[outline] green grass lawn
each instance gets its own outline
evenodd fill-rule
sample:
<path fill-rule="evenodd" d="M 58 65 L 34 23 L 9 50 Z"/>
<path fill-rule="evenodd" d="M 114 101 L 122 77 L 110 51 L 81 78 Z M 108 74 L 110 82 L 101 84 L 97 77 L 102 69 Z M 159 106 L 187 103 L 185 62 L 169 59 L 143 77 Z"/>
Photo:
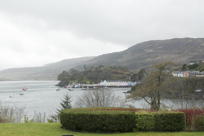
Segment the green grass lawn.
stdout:
<path fill-rule="evenodd" d="M 75 136 L 204 136 L 204 132 L 173 132 L 175 133 L 167 132 L 142 132 L 126 133 L 108 134 L 103 134 L 87 133 L 83 133 L 73 132 L 62 129 L 61 129 L 59 124 L 51 123 L 50 124 L 46 123 L 42 124 L 36 123 L 26 123 L 24 124 L 0 124 L 0 136 L 60 136 L 64 134 L 72 134 Z"/>

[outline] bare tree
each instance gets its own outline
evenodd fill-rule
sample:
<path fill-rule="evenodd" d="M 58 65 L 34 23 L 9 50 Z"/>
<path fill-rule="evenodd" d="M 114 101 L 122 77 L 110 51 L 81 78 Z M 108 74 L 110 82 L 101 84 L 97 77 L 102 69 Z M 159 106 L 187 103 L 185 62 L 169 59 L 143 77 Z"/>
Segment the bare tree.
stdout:
<path fill-rule="evenodd" d="M 164 87 L 165 85 L 165 80 L 166 82 L 171 72 L 169 70 L 171 69 L 169 69 L 172 64 L 170 63 L 163 63 L 161 64 L 155 65 L 152 70 L 148 73 L 146 77 L 141 84 L 137 85 L 134 89 L 132 93 L 130 94 L 130 98 L 143 99 L 149 104 L 152 110 L 160 110 L 161 100 L 162 95 L 161 97 L 162 92 L 164 92 L 166 88 Z"/>
<path fill-rule="evenodd" d="M 169 87 L 170 88 L 172 89 L 171 94 L 172 98 L 174 99 L 178 99 L 177 103 L 180 104 L 181 104 L 181 108 L 183 109 L 199 107 L 203 107 L 203 101 L 204 91 L 203 93 L 204 87 L 204 78 L 192 77 L 188 77 L 190 78 L 174 78 L 174 79 Z"/>
<path fill-rule="evenodd" d="M 107 89 L 104 89 L 100 88 L 102 89 L 93 90 L 85 92 L 78 100 L 76 104 L 79 107 L 119 107 L 123 104 L 122 100 L 119 96 L 115 96 L 113 92 Z"/>
<path fill-rule="evenodd" d="M 3 122 L 13 122 L 18 123 L 22 122 L 25 114 L 24 113 L 24 108 L 20 108 L 8 106 L 2 105 L 0 102 L 0 123 Z"/>

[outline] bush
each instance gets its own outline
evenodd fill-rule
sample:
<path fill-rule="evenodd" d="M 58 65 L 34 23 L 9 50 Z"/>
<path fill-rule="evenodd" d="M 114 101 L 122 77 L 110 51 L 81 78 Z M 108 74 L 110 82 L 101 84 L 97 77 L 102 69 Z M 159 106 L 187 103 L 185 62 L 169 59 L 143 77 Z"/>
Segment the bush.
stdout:
<path fill-rule="evenodd" d="M 134 112 L 124 111 L 102 111 L 82 109 L 69 109 L 62 111 L 60 115 L 60 120 L 63 128 L 69 129 L 70 130 L 79 131 L 98 132 L 132 132 L 135 127 L 135 116 Z"/>
<path fill-rule="evenodd" d="M 184 113 L 180 112 L 159 112 L 154 115 L 155 117 L 155 130 L 158 131 L 181 131 L 185 129 L 185 117 Z"/>
<path fill-rule="evenodd" d="M 195 129 L 200 131 L 204 131 L 204 115 L 200 115 L 196 117 L 195 120 Z"/>
<path fill-rule="evenodd" d="M 184 113 L 178 112 L 140 112 L 136 113 L 136 130 L 143 131 L 180 131 L 184 130 L 185 126 L 185 117 Z"/>
<path fill-rule="evenodd" d="M 187 127 L 192 129 L 193 128 L 194 128 L 193 124 L 194 126 L 194 120 L 196 117 L 197 116 L 203 114 L 204 114 L 204 110 L 202 109 L 182 109 L 177 111 L 184 112 L 186 119 L 186 125 Z"/>
<path fill-rule="evenodd" d="M 136 114 L 136 130 L 143 131 L 153 131 L 155 127 L 155 118 L 154 113 L 148 112 L 139 112 L 137 113 Z"/>
<path fill-rule="evenodd" d="M 22 122 L 22 120 L 24 116 L 24 108 L 20 108 L 7 106 L 1 105 L 1 102 L 0 105 L 0 123 L 7 123 L 9 122 L 18 123 Z"/>

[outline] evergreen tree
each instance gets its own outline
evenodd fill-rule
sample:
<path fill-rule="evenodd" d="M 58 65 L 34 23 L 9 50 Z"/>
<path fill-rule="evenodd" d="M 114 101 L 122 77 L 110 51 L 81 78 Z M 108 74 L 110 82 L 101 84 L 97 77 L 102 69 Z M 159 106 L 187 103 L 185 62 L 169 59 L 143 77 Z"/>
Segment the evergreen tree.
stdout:
<path fill-rule="evenodd" d="M 60 109 L 58 109 L 59 114 L 62 110 L 67 109 L 68 109 L 72 108 L 71 103 L 71 96 L 70 98 L 69 94 L 66 94 L 64 97 L 64 98 L 60 104 Z"/>
<path fill-rule="evenodd" d="M 50 119 L 47 120 L 50 122 L 58 122 L 59 120 L 59 114 L 60 114 L 62 110 L 67 109 L 68 109 L 72 108 L 71 103 L 71 96 L 70 98 L 69 94 L 66 94 L 64 97 L 64 98 L 60 104 L 60 108 L 56 110 L 58 111 L 57 112 L 54 116 L 53 114 Z"/>

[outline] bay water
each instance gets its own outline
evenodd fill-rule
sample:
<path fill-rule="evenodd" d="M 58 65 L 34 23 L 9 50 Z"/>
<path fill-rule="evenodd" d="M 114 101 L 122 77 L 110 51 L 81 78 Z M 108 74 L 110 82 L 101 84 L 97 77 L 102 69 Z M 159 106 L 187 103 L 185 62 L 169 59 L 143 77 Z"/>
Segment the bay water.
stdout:
<path fill-rule="evenodd" d="M 88 90 L 83 90 L 79 88 L 75 89 L 71 91 L 65 88 L 59 88 L 55 85 L 60 81 L 1 81 L 0 84 L 0 99 L 1 105 L 6 106 L 21 108 L 23 108 L 26 115 L 31 116 L 35 113 L 44 113 L 48 116 L 55 114 L 57 109 L 58 109 L 63 98 L 67 93 L 71 96 L 72 106 L 76 107 L 76 103 L 79 98 Z M 125 100 L 125 93 L 123 92 L 127 92 L 130 88 L 122 88 L 118 89 L 108 89 L 116 94 L 113 95 L 117 95 L 121 99 Z"/>

